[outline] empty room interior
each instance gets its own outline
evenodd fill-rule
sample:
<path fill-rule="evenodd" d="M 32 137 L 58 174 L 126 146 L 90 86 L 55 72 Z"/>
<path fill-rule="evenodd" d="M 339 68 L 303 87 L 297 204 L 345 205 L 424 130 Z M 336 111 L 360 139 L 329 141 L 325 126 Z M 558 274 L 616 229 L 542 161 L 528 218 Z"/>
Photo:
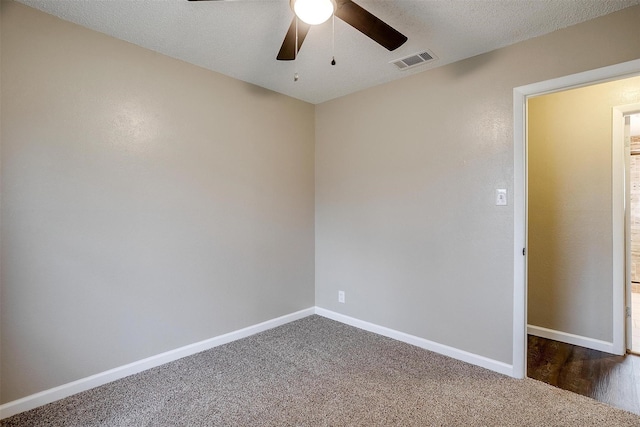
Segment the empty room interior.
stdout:
<path fill-rule="evenodd" d="M 636 114 L 628 105 L 640 105 L 640 1 L 429 1 L 337 0 L 326 23 L 308 25 L 299 21 L 289 0 L 244 1 L 128 0 L 96 1 L 0 0 L 0 426 L 17 425 L 640 425 L 640 361 L 626 354 L 632 290 L 632 275 L 615 276 L 627 257 L 616 250 L 615 155 L 613 108 Z M 592 399 L 527 377 L 527 351 L 533 337 L 587 348 L 625 361 L 630 385 L 603 395 L 622 394 L 630 406 Z M 517 117 L 513 92 L 531 90 L 529 117 Z M 574 98 L 566 106 L 556 89 L 566 77 Z M 373 29 L 361 28 L 355 16 L 383 22 Z M 562 225 L 592 232 L 575 241 Z M 540 184 L 541 175 L 558 181 L 552 191 Z M 526 136 L 522 157 L 515 138 L 523 128 Z M 520 245 L 518 234 L 528 226 L 529 239 Z M 542 246 L 543 237 L 557 241 L 553 250 Z M 604 93 L 585 88 L 607 83 Z M 560 136 L 544 133 L 562 127 Z"/>

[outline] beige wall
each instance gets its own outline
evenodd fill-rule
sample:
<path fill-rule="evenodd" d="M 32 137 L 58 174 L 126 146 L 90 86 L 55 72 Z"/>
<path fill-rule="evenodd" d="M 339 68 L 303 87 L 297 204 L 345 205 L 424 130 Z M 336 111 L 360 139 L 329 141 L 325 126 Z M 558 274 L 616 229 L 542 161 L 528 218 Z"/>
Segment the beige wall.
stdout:
<path fill-rule="evenodd" d="M 507 188 L 513 201 L 513 88 L 582 71 L 640 58 L 640 7 L 635 7 L 502 49 L 322 104 L 316 107 L 316 305 L 500 361 L 512 363 L 514 228 L 513 206 L 495 206 L 495 189 Z M 337 290 L 346 290 L 346 304 L 337 303 Z"/>
<path fill-rule="evenodd" d="M 314 106 L 157 54 L 63 21 L 16 3 L 2 3 L 2 328 L 2 403 L 159 353 L 313 306 L 314 302 Z"/>
<path fill-rule="evenodd" d="M 313 305 L 314 107 L 150 52 L 18 5 L 4 3 L 2 11 L 2 398 L 4 402 L 138 359 Z M 504 362 L 511 363 L 513 268 L 513 208 L 494 205 L 495 188 L 507 188 L 512 201 L 513 164 L 512 91 L 514 87 L 640 57 L 640 8 L 636 7 L 585 24 L 315 106 L 315 301 L 317 305 Z M 347 291 L 347 304 L 337 304 L 337 290 Z"/>
<path fill-rule="evenodd" d="M 528 103 L 528 182 L 529 194 L 528 217 L 529 224 L 528 291 L 528 324 L 609 342 L 613 341 L 612 286 L 613 264 L 612 251 L 612 107 L 640 102 L 640 77 L 628 79 L 531 98 Z"/>

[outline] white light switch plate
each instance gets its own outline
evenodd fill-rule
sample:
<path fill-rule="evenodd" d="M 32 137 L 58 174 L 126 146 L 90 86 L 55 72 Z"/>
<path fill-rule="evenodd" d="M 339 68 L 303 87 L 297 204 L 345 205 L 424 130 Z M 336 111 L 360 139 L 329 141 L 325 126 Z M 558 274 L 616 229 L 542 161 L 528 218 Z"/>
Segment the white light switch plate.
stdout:
<path fill-rule="evenodd" d="M 499 206 L 504 206 L 508 204 L 507 201 L 507 190 L 505 189 L 496 189 L 496 205 Z"/>

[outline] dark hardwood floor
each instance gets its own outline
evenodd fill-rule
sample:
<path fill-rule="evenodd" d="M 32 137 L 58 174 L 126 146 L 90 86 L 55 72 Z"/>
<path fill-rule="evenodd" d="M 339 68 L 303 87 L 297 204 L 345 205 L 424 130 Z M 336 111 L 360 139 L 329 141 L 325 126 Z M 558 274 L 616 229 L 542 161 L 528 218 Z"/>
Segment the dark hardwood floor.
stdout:
<path fill-rule="evenodd" d="M 566 390 L 574 392 L 640 415 L 640 356 L 634 355 L 619 356 L 529 335 L 528 339 L 527 376 Z"/>

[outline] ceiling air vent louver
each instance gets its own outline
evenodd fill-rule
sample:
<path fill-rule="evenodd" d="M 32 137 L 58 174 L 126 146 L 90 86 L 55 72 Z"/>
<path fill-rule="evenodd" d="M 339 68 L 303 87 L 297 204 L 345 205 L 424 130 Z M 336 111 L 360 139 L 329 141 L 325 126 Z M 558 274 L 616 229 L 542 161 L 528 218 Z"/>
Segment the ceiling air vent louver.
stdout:
<path fill-rule="evenodd" d="M 398 67 L 398 69 L 403 71 L 426 63 L 431 62 L 437 59 L 434 54 L 428 51 L 426 51 L 419 53 L 415 54 L 396 60 L 390 62 Z"/>

